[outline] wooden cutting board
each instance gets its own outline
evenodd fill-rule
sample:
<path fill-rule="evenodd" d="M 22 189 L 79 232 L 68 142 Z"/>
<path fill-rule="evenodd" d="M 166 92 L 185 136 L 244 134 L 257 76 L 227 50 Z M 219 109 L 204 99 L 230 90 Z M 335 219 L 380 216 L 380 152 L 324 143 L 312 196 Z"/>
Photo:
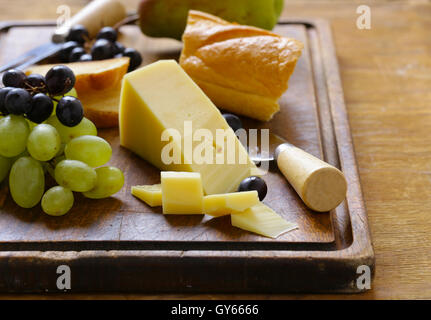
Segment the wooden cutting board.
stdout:
<path fill-rule="evenodd" d="M 243 119 L 247 128 L 267 128 L 308 152 L 342 169 L 348 182 L 348 193 L 346 201 L 336 209 L 327 213 L 318 213 L 308 210 L 277 168 L 272 168 L 265 177 L 269 190 L 264 202 L 289 221 L 296 223 L 299 229 L 286 233 L 275 240 L 263 237 L 232 227 L 228 216 L 210 219 L 202 215 L 164 216 L 159 208 L 151 208 L 129 194 L 131 185 L 160 183 L 160 171 L 119 145 L 118 129 L 99 130 L 99 134 L 110 142 L 113 148 L 113 158 L 109 163 L 122 169 L 126 178 L 125 186 L 119 193 L 108 199 L 91 201 L 77 194 L 73 210 L 63 217 L 50 217 L 43 213 L 39 206 L 29 210 L 19 208 L 7 194 L 7 186 L 3 186 L 0 213 L 0 291 L 19 292 L 56 292 L 57 270 L 58 265 L 69 265 L 72 275 L 71 291 L 178 292 L 260 292 L 317 291 L 358 292 L 365 289 L 356 285 L 358 277 L 364 272 L 357 268 L 364 265 L 374 274 L 374 257 L 347 118 L 334 48 L 329 27 L 325 21 L 305 20 L 283 21 L 276 28 L 274 32 L 301 40 L 306 47 L 289 82 L 289 88 L 280 100 L 281 110 L 268 124 L 249 119 Z M 179 58 L 181 43 L 173 40 L 148 38 L 143 36 L 135 26 L 124 26 L 122 30 L 122 42 L 141 51 L 146 64 L 162 59 Z M 9 59 L 50 39 L 51 27 L 28 28 L 19 27 L 0 34 L 0 64 Z"/>

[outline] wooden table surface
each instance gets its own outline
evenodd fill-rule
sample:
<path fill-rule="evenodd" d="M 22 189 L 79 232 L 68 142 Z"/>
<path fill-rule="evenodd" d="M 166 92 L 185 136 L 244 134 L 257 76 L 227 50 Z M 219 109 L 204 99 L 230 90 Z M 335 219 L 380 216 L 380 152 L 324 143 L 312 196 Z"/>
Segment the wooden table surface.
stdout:
<path fill-rule="evenodd" d="M 350 122 L 365 201 L 367 207 L 376 257 L 376 272 L 372 290 L 360 295 L 132 295 L 113 294 L 107 295 L 71 295 L 27 296 L 5 295 L 0 298 L 30 298 L 135 299 L 286 299 L 318 299 L 322 298 L 351 299 L 431 299 L 431 140 L 429 131 L 431 127 L 431 0 L 391 1 L 378 0 L 371 1 L 287 0 L 283 16 L 324 18 L 331 21 Z M 0 0 L 0 20 L 37 19 L 55 19 L 57 6 L 68 3 L 73 13 L 86 4 L 86 0 L 38 0 L 36 5 L 30 5 L 27 0 Z M 357 8 L 361 3 L 371 7 L 371 30 L 359 30 L 356 26 Z M 125 0 L 126 5 L 132 10 L 137 6 L 138 0 Z"/>

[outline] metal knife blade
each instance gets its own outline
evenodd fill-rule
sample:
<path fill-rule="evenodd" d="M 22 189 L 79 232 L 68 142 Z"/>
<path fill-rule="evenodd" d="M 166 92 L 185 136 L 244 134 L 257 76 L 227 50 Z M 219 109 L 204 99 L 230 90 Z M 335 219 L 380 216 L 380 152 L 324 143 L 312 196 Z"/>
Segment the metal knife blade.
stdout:
<path fill-rule="evenodd" d="M 62 44 L 49 42 L 30 50 L 18 57 L 1 66 L 0 69 L 0 73 L 12 68 L 23 70 L 32 65 L 57 53 L 61 48 Z"/>
<path fill-rule="evenodd" d="M 245 147 L 247 147 L 250 159 L 254 162 L 263 162 L 274 161 L 276 158 L 276 150 L 280 145 L 288 143 L 285 139 L 273 133 L 267 132 L 261 130 L 249 131 L 249 145 Z M 255 138 L 250 135 L 254 135 L 255 132 Z"/>
<path fill-rule="evenodd" d="M 96 0 L 91 2 L 73 17 L 71 19 L 68 24 L 62 26 L 56 29 L 52 38 L 52 42 L 47 43 L 37 47 L 10 61 L 4 65 L 0 66 L 0 73 L 5 71 L 11 68 L 24 69 L 44 59 L 53 55 L 59 51 L 69 31 L 71 26 L 79 24 L 85 25 L 91 36 L 96 35 L 101 26 L 113 26 L 126 18 L 127 14 L 124 5 L 118 0 Z"/>

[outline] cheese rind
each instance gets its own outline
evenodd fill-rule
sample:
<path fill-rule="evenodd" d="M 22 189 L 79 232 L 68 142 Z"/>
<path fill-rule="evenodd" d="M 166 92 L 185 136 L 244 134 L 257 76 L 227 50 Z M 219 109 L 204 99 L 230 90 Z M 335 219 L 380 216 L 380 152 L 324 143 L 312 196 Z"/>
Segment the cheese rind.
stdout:
<path fill-rule="evenodd" d="M 161 184 L 156 184 L 154 185 L 141 185 L 133 186 L 131 187 L 131 191 L 132 195 L 133 195 L 146 203 L 151 207 L 160 206 L 162 205 L 162 193 Z"/>
<path fill-rule="evenodd" d="M 235 191 L 242 180 L 250 175 L 250 170 L 256 168 L 242 145 L 219 111 L 203 92 L 174 60 L 162 60 L 127 74 L 123 79 L 120 104 L 120 116 L 119 121 L 121 145 L 129 149 L 162 170 L 198 172 L 201 174 L 205 194 L 215 194 L 226 193 Z M 195 134 L 198 129 L 207 129 L 214 139 L 210 143 L 215 155 L 220 148 L 216 141 L 216 129 L 224 129 L 228 140 L 232 138 L 236 156 L 233 163 L 218 164 L 215 160 L 210 163 L 196 163 L 189 153 L 185 152 L 185 141 Z M 181 154 L 181 163 L 166 163 L 161 156 L 163 148 L 169 143 Z M 180 138 L 169 142 L 160 140 L 165 129 L 175 130 L 180 133 Z M 188 132 L 184 129 L 186 120 L 192 123 L 192 132 Z M 193 151 L 201 142 L 195 141 L 192 146 Z M 240 159 L 247 160 L 241 163 Z"/>
<path fill-rule="evenodd" d="M 195 172 L 181 172 L 165 171 L 161 173 L 161 182 L 162 204 L 164 214 L 202 214 L 203 208 L 203 193 L 202 182 L 200 174 Z"/>
<path fill-rule="evenodd" d="M 263 203 L 260 203 L 242 212 L 232 212 L 231 217 L 231 224 L 236 227 L 271 238 L 276 238 L 284 233 L 297 228 L 296 225 L 285 220 L 277 213 Z"/>
<path fill-rule="evenodd" d="M 203 213 L 213 216 L 221 216 L 230 214 L 234 211 L 242 211 L 255 205 L 259 203 L 259 200 L 257 191 L 248 191 L 244 192 L 238 192 L 222 194 L 209 195 L 204 197 L 203 202 Z"/>

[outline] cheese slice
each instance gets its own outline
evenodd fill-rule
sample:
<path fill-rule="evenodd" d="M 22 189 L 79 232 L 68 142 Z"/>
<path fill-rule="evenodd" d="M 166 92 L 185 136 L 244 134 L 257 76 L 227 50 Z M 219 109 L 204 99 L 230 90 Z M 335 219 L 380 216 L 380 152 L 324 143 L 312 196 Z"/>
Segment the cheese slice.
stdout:
<path fill-rule="evenodd" d="M 131 191 L 132 195 L 133 195 L 146 203 L 151 207 L 160 206 L 162 205 L 162 193 L 161 184 L 157 184 L 153 185 L 142 185 L 132 186 Z"/>
<path fill-rule="evenodd" d="M 242 212 L 232 212 L 231 217 L 231 222 L 233 226 L 271 238 L 276 238 L 282 234 L 297 228 L 297 225 L 286 221 L 280 215 L 264 204 L 260 202 L 260 203 Z"/>
<path fill-rule="evenodd" d="M 257 191 L 248 191 L 244 192 L 238 192 L 222 194 L 209 195 L 204 197 L 203 202 L 203 213 L 214 216 L 221 216 L 230 214 L 234 211 L 243 211 L 259 203 L 259 200 Z"/>
<path fill-rule="evenodd" d="M 235 191 L 242 180 L 250 175 L 250 169 L 254 171 L 256 167 L 220 112 L 203 92 L 174 60 L 161 60 L 124 76 L 121 94 L 119 124 L 121 145 L 131 150 L 160 169 L 167 171 L 179 171 L 200 172 L 202 179 L 205 194 L 215 194 L 226 193 Z M 221 154 L 222 159 L 227 160 L 226 146 L 216 142 L 216 129 L 223 129 L 226 135 L 225 140 L 232 141 L 236 159 L 230 163 L 226 160 L 222 165 L 216 161 L 201 163 L 195 161 L 186 148 L 187 142 L 201 129 L 206 129 L 212 134 L 212 138 L 206 141 L 207 146 L 213 150 L 215 158 Z M 172 147 L 172 152 L 178 152 L 182 155 L 180 163 L 168 163 L 162 160 L 162 152 L 169 143 Z M 180 139 L 173 139 L 169 141 L 162 141 L 162 135 L 165 130 L 177 131 L 180 135 Z M 193 151 L 203 142 L 193 141 L 191 147 Z M 189 133 L 185 128 L 185 122 L 191 123 L 192 129 Z"/>
<path fill-rule="evenodd" d="M 200 174 L 195 172 L 179 172 L 165 171 L 161 173 L 161 182 L 162 204 L 164 214 L 202 214 L 203 196 L 202 180 Z"/>

